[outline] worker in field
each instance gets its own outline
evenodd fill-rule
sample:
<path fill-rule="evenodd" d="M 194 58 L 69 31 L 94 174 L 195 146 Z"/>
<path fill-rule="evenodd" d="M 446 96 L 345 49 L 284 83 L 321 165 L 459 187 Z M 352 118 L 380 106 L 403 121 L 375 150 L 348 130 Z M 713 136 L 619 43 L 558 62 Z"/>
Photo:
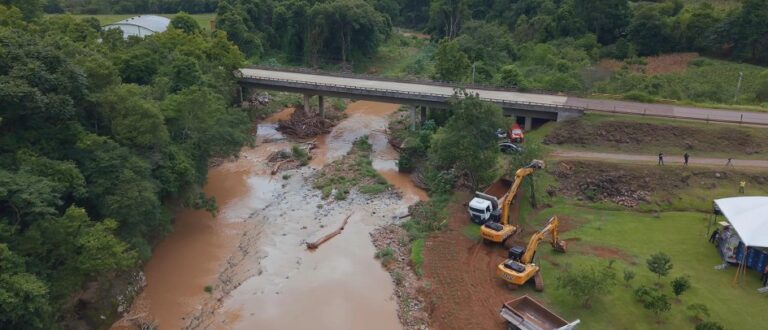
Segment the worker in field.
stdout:
<path fill-rule="evenodd" d="M 725 166 L 733 166 L 732 159 L 733 158 L 728 158 L 726 163 Z"/>
<path fill-rule="evenodd" d="M 768 265 L 767 263 L 763 269 L 761 280 L 763 284 L 764 288 L 766 286 L 768 286 Z"/>
<path fill-rule="evenodd" d="M 745 193 L 746 181 L 747 180 L 743 179 L 740 181 L 739 188 L 739 193 L 743 194 Z"/>
<path fill-rule="evenodd" d="M 690 155 L 687 152 L 683 155 L 684 159 L 684 165 L 687 166 L 688 164 Z"/>
<path fill-rule="evenodd" d="M 658 155 L 658 165 L 664 165 L 663 155 L 664 154 L 660 152 Z"/>

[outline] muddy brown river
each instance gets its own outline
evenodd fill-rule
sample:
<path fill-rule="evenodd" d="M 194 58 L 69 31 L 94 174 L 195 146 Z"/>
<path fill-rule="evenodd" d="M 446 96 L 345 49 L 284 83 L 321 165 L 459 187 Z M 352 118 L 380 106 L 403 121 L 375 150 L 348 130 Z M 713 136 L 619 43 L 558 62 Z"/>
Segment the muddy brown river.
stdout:
<path fill-rule="evenodd" d="M 144 268 L 147 284 L 125 318 L 140 317 L 154 320 L 160 329 L 200 328 L 209 329 L 393 329 L 401 327 L 397 318 L 397 307 L 390 276 L 373 257 L 375 251 L 368 234 L 376 227 L 390 222 L 407 211 L 407 205 L 426 197 L 426 193 L 413 185 L 408 176 L 397 172 L 397 153 L 389 146 L 385 133 L 389 115 L 397 111 L 399 105 L 361 101 L 350 104 L 345 112 L 349 115 L 327 135 L 318 137 L 310 166 L 269 176 L 270 168 L 265 159 L 272 152 L 290 147 L 291 143 L 276 130 L 276 121 L 290 116 L 291 108 L 276 114 L 259 124 L 256 147 L 243 150 L 238 160 L 220 165 L 210 170 L 205 193 L 216 197 L 221 212 L 215 218 L 202 211 L 184 210 L 176 214 L 173 233 L 155 248 L 152 258 Z M 373 148 L 373 166 L 401 193 L 369 196 L 352 193 L 346 201 L 323 200 L 318 192 L 308 182 L 316 169 L 345 155 L 356 138 L 368 135 Z M 307 251 L 303 244 L 335 230 L 348 215 L 350 220 L 343 232 L 313 252 Z M 125 319 L 112 328 L 124 328 Z M 205 292 L 206 285 L 214 288 L 212 293 Z"/>

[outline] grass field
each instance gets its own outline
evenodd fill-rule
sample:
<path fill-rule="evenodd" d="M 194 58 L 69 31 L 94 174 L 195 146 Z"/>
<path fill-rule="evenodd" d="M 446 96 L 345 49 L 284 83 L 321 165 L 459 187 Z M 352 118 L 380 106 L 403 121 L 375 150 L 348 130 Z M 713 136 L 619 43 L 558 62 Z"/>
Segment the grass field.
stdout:
<path fill-rule="evenodd" d="M 110 15 L 71 15 L 78 18 L 85 17 L 96 17 L 101 23 L 103 25 L 114 23 L 118 21 L 133 17 L 138 15 L 123 14 L 117 15 L 108 14 Z M 215 15 L 214 12 L 209 14 L 190 14 L 205 31 L 210 31 L 210 21 L 215 19 Z M 173 18 L 174 14 L 151 14 L 154 15 L 161 16 L 169 18 Z"/>
<path fill-rule="evenodd" d="M 542 266 L 546 289 L 544 293 L 534 293 L 529 287 L 524 290 L 551 305 L 567 319 L 581 319 L 585 329 L 689 329 L 694 327 L 685 308 L 690 304 L 699 303 L 707 305 L 711 314 L 710 320 L 721 323 L 730 329 L 759 329 L 765 320 L 761 319 L 766 297 L 760 295 L 755 291 L 759 286 L 759 273 L 748 269 L 745 284 L 741 286 L 731 286 L 735 271 L 733 267 L 719 271 L 712 268 L 722 262 L 715 248 L 708 243 L 706 234 L 708 215 L 703 213 L 687 212 L 666 212 L 656 215 L 622 211 L 605 211 L 576 207 L 566 204 L 560 204 L 535 215 L 529 222 L 534 227 L 540 227 L 551 215 L 558 215 L 563 222 L 576 221 L 584 224 L 562 235 L 563 239 L 569 239 L 569 254 L 556 253 L 543 242 L 537 253 L 538 261 Z M 557 288 L 557 273 L 567 265 L 591 265 L 604 268 L 612 258 L 618 260 L 613 264 L 619 283 L 610 293 L 594 301 L 591 309 L 584 309 L 578 301 Z M 672 309 L 662 317 L 662 322 L 658 324 L 654 315 L 635 300 L 631 290 L 640 285 L 654 285 L 657 281 L 656 276 L 646 268 L 645 261 L 651 254 L 662 251 L 670 255 L 674 266 L 670 274 L 662 279 L 662 291 L 671 297 Z M 692 286 L 690 290 L 682 294 L 679 302 L 675 302 L 669 281 L 676 276 L 689 276 Z M 625 286 L 622 276 L 624 268 L 633 270 L 637 275 L 629 288 Z M 601 255 L 592 251 L 614 251 L 622 256 Z"/>

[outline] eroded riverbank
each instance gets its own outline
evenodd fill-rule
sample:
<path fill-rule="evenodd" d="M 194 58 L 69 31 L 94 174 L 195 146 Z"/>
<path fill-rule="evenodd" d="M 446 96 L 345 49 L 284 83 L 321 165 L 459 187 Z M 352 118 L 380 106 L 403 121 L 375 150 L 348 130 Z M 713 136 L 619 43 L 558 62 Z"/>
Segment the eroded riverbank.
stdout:
<path fill-rule="evenodd" d="M 369 102 L 356 102 L 349 105 L 346 118 L 329 135 L 318 137 L 310 166 L 272 176 L 266 159 L 272 151 L 290 148 L 290 143 L 273 127 L 277 118 L 285 118 L 287 111 L 277 114 L 260 125 L 257 147 L 244 150 L 239 160 L 218 166 L 210 171 L 206 193 L 217 197 L 221 212 L 215 220 L 203 212 L 185 211 L 178 214 L 175 232 L 157 247 L 153 258 L 145 268 L 148 285 L 132 308 L 132 316 L 144 313 L 155 320 L 161 329 L 188 328 L 274 329 L 281 328 L 386 329 L 399 328 L 396 302 L 392 294 L 394 289 L 390 276 L 373 257 L 375 251 L 368 233 L 406 213 L 408 204 L 427 197 L 425 193 L 412 185 L 407 177 L 395 171 L 397 154 L 387 142 L 385 132 L 389 115 L 398 110 L 398 105 Z M 356 138 L 368 135 L 373 147 L 373 165 L 401 194 L 392 192 L 371 196 L 353 193 L 344 201 L 324 200 L 310 183 L 316 169 L 346 154 Z M 349 223 L 343 232 L 314 252 L 307 251 L 303 244 L 336 229 L 344 218 L 350 215 Z M 203 289 L 209 284 L 212 292 L 207 294 Z"/>

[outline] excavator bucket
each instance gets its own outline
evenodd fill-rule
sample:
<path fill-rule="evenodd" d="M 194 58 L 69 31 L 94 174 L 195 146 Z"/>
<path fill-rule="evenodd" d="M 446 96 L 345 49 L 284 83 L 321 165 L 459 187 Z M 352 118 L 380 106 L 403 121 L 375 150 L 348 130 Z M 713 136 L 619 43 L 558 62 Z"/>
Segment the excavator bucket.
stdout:
<path fill-rule="evenodd" d="M 562 240 L 558 240 L 558 241 L 552 244 L 555 251 L 565 253 L 567 249 L 567 241 Z"/>
<path fill-rule="evenodd" d="M 544 161 L 535 159 L 525 167 L 530 168 L 542 169 L 546 166 L 545 165 Z"/>

